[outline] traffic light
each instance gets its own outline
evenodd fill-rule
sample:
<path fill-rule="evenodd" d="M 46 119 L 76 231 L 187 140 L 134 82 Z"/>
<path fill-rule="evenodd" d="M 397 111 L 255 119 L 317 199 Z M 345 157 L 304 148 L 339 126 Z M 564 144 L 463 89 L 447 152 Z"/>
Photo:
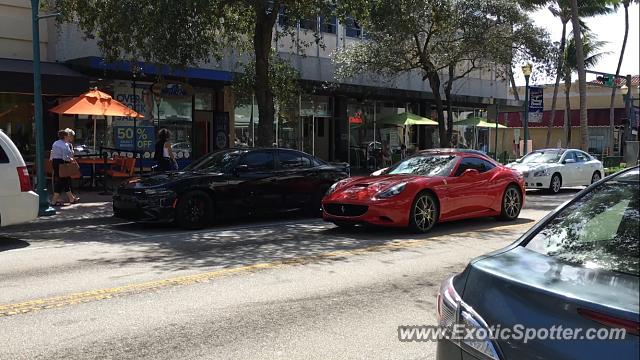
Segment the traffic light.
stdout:
<path fill-rule="evenodd" d="M 603 84 L 608 87 L 612 87 L 614 83 L 614 76 L 608 75 L 604 75 L 600 76 L 597 76 L 596 80 L 600 82 Z"/>

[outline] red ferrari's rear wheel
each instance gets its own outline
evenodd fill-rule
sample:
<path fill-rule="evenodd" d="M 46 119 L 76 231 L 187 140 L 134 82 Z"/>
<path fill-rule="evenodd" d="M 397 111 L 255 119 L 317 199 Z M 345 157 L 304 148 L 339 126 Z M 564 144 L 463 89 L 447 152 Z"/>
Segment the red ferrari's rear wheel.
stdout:
<path fill-rule="evenodd" d="M 439 207 L 436 199 L 430 192 L 423 192 L 417 195 L 412 205 L 410 216 L 410 226 L 413 231 L 420 233 L 425 233 L 431 230 L 437 222 L 439 215 Z"/>

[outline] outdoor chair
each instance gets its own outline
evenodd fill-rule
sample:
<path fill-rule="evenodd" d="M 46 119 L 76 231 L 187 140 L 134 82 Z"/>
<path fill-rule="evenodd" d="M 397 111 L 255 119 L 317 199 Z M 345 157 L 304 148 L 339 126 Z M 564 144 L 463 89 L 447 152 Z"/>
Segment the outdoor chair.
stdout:
<path fill-rule="evenodd" d="M 127 179 L 134 176 L 135 168 L 136 158 L 118 158 L 113 166 L 105 172 L 105 175 L 113 179 L 121 179 L 119 180 Z"/>

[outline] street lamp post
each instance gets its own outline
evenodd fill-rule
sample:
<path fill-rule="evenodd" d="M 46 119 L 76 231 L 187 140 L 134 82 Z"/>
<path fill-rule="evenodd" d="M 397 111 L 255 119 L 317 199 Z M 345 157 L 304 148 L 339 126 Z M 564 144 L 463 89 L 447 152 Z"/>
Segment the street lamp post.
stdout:
<path fill-rule="evenodd" d="M 629 131 L 625 131 L 626 135 L 624 140 L 633 140 L 633 136 L 632 132 L 633 126 L 635 119 L 635 113 L 633 110 L 633 102 L 640 99 L 640 98 L 633 98 L 631 93 L 630 88 L 631 83 L 630 76 L 628 76 L 627 81 L 627 85 L 623 85 L 620 89 L 620 92 L 624 99 L 625 103 L 625 110 L 627 114 L 628 118 L 628 123 L 625 127 Z M 640 129 L 638 132 L 640 133 Z"/>
<path fill-rule="evenodd" d="M 42 113 L 42 94 L 41 83 L 40 60 L 39 20 L 45 18 L 58 16 L 55 14 L 40 16 L 38 12 L 39 8 L 39 0 L 31 0 L 32 20 L 33 71 L 34 91 L 34 113 L 36 145 L 36 158 L 37 186 L 36 191 L 39 196 L 39 216 L 46 216 L 55 215 L 55 210 L 48 204 L 48 192 L 45 186 L 46 181 L 44 171 L 44 135 Z"/>
<path fill-rule="evenodd" d="M 529 109 L 529 82 L 530 76 L 532 72 L 532 64 L 527 64 L 522 67 L 522 71 L 525 78 L 526 83 L 525 92 L 525 112 L 523 128 L 524 128 L 524 152 L 523 156 L 526 156 L 528 152 L 528 131 Z"/>

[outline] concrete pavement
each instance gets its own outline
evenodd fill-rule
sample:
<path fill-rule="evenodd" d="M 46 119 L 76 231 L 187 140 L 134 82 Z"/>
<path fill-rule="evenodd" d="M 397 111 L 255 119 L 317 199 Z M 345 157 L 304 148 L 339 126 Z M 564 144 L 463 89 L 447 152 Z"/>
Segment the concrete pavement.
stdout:
<path fill-rule="evenodd" d="M 559 196 L 531 195 L 518 223 L 503 223 L 486 218 L 438 225 L 431 234 L 420 236 L 397 230 L 375 229 L 339 230 L 318 220 L 295 217 L 235 222 L 195 232 L 136 225 L 97 215 L 92 221 L 69 222 L 60 229 L 47 219 L 29 226 L 3 229 L 0 233 L 23 246 L 0 245 L 0 328 L 12 330 L 0 332 L 0 358 L 400 358 L 433 358 L 434 343 L 408 344 L 397 341 L 397 325 L 434 324 L 435 296 L 440 283 L 447 275 L 461 271 L 469 259 L 510 243 L 554 207 L 574 196 L 576 191 L 568 191 Z M 106 215 L 109 210 L 104 207 L 91 213 Z"/>

